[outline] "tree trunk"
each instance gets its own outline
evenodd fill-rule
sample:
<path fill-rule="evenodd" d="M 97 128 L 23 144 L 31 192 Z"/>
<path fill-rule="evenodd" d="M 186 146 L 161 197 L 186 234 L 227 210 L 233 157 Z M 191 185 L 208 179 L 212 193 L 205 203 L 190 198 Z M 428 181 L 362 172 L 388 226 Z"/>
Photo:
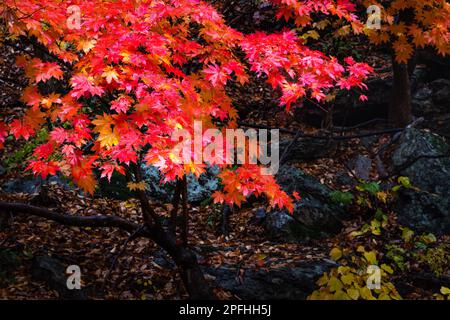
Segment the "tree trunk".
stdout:
<path fill-rule="evenodd" d="M 397 127 L 404 127 L 411 123 L 412 119 L 411 100 L 411 88 L 409 72 L 407 64 L 403 63 L 400 64 L 395 61 L 395 58 L 393 58 L 393 88 L 392 99 L 391 104 L 389 110 L 389 117 L 392 123 Z"/>
<path fill-rule="evenodd" d="M 224 204 L 222 208 L 221 216 L 220 231 L 222 235 L 227 236 L 229 235 L 230 229 L 230 219 L 231 209 L 229 205 L 225 204 Z"/>
<path fill-rule="evenodd" d="M 201 270 L 196 257 L 194 253 L 190 250 L 181 246 L 179 249 L 179 255 L 173 258 L 180 269 L 180 274 L 186 289 L 191 299 L 196 300 L 210 300 L 215 299 L 215 295 L 206 281 L 202 270 Z"/>
<path fill-rule="evenodd" d="M 161 247 L 167 251 L 167 252 L 173 259 L 179 269 L 182 280 L 189 295 L 190 299 L 197 300 L 211 300 L 216 298 L 213 292 L 207 282 L 199 265 L 195 254 L 188 248 L 177 242 L 174 236 L 158 228 L 156 228 L 151 230 L 151 239 L 157 243 Z"/>

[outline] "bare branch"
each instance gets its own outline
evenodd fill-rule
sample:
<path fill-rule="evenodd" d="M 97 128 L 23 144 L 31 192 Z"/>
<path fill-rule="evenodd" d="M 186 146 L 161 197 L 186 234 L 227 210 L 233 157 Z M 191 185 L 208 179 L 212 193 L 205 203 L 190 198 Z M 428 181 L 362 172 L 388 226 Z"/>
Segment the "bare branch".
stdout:
<path fill-rule="evenodd" d="M 23 203 L 12 203 L 0 201 L 0 214 L 11 212 L 21 214 L 38 216 L 44 218 L 57 222 L 61 224 L 70 226 L 87 227 L 97 228 L 106 227 L 113 227 L 132 233 L 139 229 L 140 225 L 117 216 L 108 216 L 104 215 L 90 216 L 74 216 L 57 213 L 47 209 L 34 206 Z"/>

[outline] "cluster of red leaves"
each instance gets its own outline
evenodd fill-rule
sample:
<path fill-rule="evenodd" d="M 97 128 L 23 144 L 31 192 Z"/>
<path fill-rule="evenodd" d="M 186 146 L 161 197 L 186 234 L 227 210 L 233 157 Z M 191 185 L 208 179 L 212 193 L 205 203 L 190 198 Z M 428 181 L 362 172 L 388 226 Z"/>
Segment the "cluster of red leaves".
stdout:
<path fill-rule="evenodd" d="M 349 0 L 304 0 L 300 1 L 296 0 L 269 0 L 279 7 L 277 18 L 284 18 L 285 20 L 294 19 L 296 25 L 301 27 L 309 25 L 313 20 L 312 15 L 316 13 L 327 15 L 334 15 L 352 24 L 353 29 L 359 32 L 362 30 L 363 26 L 354 12 L 355 12 L 356 8 L 355 4 Z"/>
<path fill-rule="evenodd" d="M 248 36 L 242 43 L 242 47 L 247 54 L 247 58 L 252 65 L 251 69 L 257 73 L 267 75 L 269 83 L 275 88 L 280 87 L 282 91 L 281 104 L 286 105 L 288 109 L 292 103 L 305 96 L 310 96 L 320 102 L 325 100 L 327 91 L 337 86 L 342 89 L 350 89 L 354 87 L 366 88 L 362 81 L 374 70 L 365 63 L 357 63 L 351 58 L 346 58 L 347 68 L 342 65 L 333 57 L 329 58 L 319 51 L 310 49 L 301 44 L 295 33 L 290 30 L 281 34 L 275 34 L 267 35 L 263 33 L 256 33 Z"/>
<path fill-rule="evenodd" d="M 95 187 L 94 167 L 100 169 L 103 177 L 110 179 L 114 171 L 123 174 L 129 165 L 144 157 L 150 165 L 158 165 L 166 180 L 174 180 L 191 171 L 198 175 L 204 172 L 204 164 L 180 164 L 173 159 L 172 149 L 177 142 L 170 140 L 171 132 L 181 128 L 193 132 L 194 120 L 202 121 L 204 130 L 217 127 L 215 119 L 223 120 L 231 127 L 236 127 L 236 112 L 225 90 L 226 82 L 234 80 L 244 84 L 248 79 L 246 67 L 235 54 L 237 47 L 244 49 L 252 71 L 267 75 L 270 83 L 283 91 L 282 104 L 288 107 L 297 100 L 308 95 L 322 102 L 327 91 L 335 87 L 346 89 L 364 86 L 362 82 L 371 70 L 367 65 L 348 59 L 346 68 L 335 59 L 308 48 L 290 31 L 277 34 L 258 34 L 245 35 L 227 26 L 222 18 L 211 5 L 199 0 L 99 0 L 91 1 L 27 0 L 23 1 L 5 0 L 0 5 L 0 11 L 12 37 L 33 36 L 60 62 L 51 62 L 25 56 L 17 59 L 31 81 L 23 96 L 23 100 L 30 108 L 23 119 L 16 119 L 6 127 L 0 125 L 0 145 L 8 133 L 28 139 L 43 125 L 49 125 L 50 137 L 47 143 L 36 150 L 28 168 L 43 177 L 59 172 L 71 178 L 87 192 L 94 193 Z M 216 193 L 216 201 L 239 204 L 247 196 L 265 194 L 273 205 L 293 207 L 289 197 L 277 186 L 273 177 L 263 175 L 253 165 L 244 165 L 238 169 L 223 166 L 224 193 Z M 298 13 L 306 17 L 313 11 L 336 15 L 350 21 L 355 21 L 347 1 L 314 1 L 306 1 L 307 6 Z M 65 71 L 70 79 L 70 89 L 42 96 L 36 85 L 52 78 L 62 79 Z M 77 5 L 82 16 L 80 29 L 69 28 L 68 21 L 68 8 Z M 294 5 L 295 1 L 280 1 L 286 5 Z"/>

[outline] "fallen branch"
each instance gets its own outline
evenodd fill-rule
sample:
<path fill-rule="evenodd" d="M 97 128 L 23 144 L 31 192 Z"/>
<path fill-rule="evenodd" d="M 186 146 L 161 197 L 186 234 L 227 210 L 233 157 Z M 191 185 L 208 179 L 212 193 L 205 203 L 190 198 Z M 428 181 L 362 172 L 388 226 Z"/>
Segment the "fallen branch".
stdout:
<path fill-rule="evenodd" d="M 0 201 L 0 214 L 11 212 L 19 214 L 32 215 L 37 216 L 60 223 L 61 224 L 70 226 L 87 227 L 96 228 L 113 227 L 132 233 L 139 229 L 140 225 L 116 216 L 96 215 L 98 216 L 73 216 L 56 213 L 48 209 L 38 207 L 22 203 L 12 203 Z"/>

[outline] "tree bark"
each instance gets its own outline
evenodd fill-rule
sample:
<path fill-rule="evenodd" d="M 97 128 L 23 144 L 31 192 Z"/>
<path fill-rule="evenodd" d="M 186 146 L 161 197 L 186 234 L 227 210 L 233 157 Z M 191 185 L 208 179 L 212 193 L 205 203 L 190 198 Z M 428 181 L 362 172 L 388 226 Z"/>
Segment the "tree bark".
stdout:
<path fill-rule="evenodd" d="M 389 117 L 392 123 L 397 127 L 405 127 L 412 122 L 411 95 L 411 89 L 410 78 L 409 74 L 408 65 L 404 63 L 397 63 L 394 56 L 393 61 L 393 90 L 391 104 L 389 110 Z"/>
<path fill-rule="evenodd" d="M 189 220 L 188 213 L 187 202 L 188 204 L 187 193 L 187 181 L 186 174 L 183 178 L 182 183 L 182 218 L 181 235 L 181 239 L 184 246 L 187 247 L 188 245 L 189 226 L 188 221 Z"/>
<path fill-rule="evenodd" d="M 222 235 L 227 236 L 229 235 L 230 229 L 230 215 L 232 210 L 231 209 L 229 205 L 225 204 L 224 204 L 222 208 L 221 216 L 220 231 Z"/>
<path fill-rule="evenodd" d="M 176 241 L 176 237 L 160 228 L 152 228 L 150 231 L 151 236 L 150 237 L 153 241 L 165 250 L 171 256 L 178 267 L 183 282 L 190 298 L 194 300 L 211 300 L 215 298 L 215 296 L 207 282 L 199 265 L 195 254 L 188 248 L 180 244 Z"/>
<path fill-rule="evenodd" d="M 177 223 L 178 208 L 179 208 L 182 185 L 182 180 L 178 179 L 176 183 L 176 185 L 173 200 L 173 205 L 174 207 L 171 212 L 170 217 L 169 231 L 175 236 L 176 235 Z"/>

